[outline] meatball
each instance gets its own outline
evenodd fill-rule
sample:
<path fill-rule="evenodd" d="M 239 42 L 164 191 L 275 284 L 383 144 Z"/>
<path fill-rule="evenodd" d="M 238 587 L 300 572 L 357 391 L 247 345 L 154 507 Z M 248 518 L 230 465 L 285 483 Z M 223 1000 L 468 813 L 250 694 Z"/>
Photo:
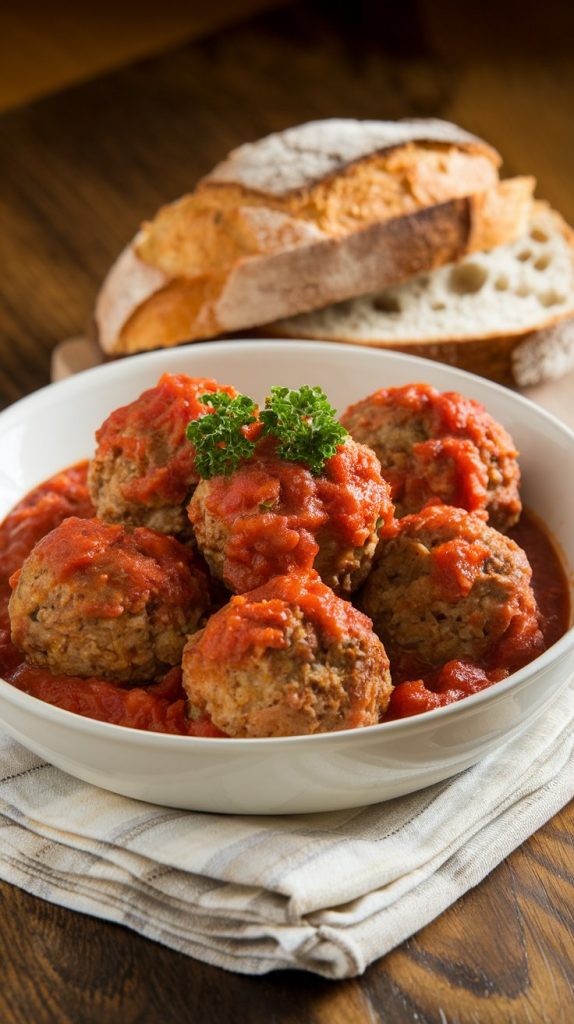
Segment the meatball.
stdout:
<path fill-rule="evenodd" d="M 219 391 L 235 396 L 234 388 L 220 385 L 213 380 L 165 373 L 154 388 L 146 391 L 132 403 L 111 413 L 96 433 L 98 446 L 89 471 L 89 488 L 98 517 L 109 522 L 137 526 L 146 526 L 159 532 L 176 535 L 190 530 L 185 508 L 199 478 L 195 468 L 195 450 L 184 434 L 188 423 L 209 411 L 198 400 L 204 394 Z"/>
<path fill-rule="evenodd" d="M 309 569 L 314 565 L 325 583 L 340 593 L 349 593 L 358 587 L 369 572 L 380 532 L 389 529 L 394 519 L 388 486 L 381 476 L 378 460 L 372 451 L 349 438 L 327 462 L 321 475 L 315 476 L 301 464 L 280 459 L 272 439 L 260 442 L 253 457 L 229 476 L 219 476 L 199 482 L 188 511 L 198 546 L 214 574 L 231 590 L 240 593 L 262 585 L 273 576 L 287 573 L 293 569 Z"/>
<path fill-rule="evenodd" d="M 73 517 L 66 520 L 37 544 L 11 581 L 14 590 L 9 605 L 12 639 L 31 664 L 54 672 L 85 677 L 96 676 L 118 682 L 150 681 L 180 661 L 186 637 L 201 626 L 208 605 L 207 576 L 195 566 L 192 552 L 176 540 L 139 527 L 129 532 L 122 527 Z"/>
<path fill-rule="evenodd" d="M 373 448 L 381 463 L 383 476 L 390 482 L 398 517 L 416 512 L 430 501 L 440 501 L 472 511 L 487 510 L 491 526 L 506 531 L 518 520 L 521 509 L 519 493 L 520 476 L 515 445 L 508 433 L 479 403 L 454 392 L 440 393 L 430 385 L 417 384 L 404 387 L 382 389 L 347 409 L 342 418 L 342 423 L 356 440 Z"/>
<path fill-rule="evenodd" d="M 191 718 L 208 714 L 216 727 L 232 737 L 268 737 L 318 733 L 376 724 L 387 707 L 392 689 L 387 656 L 379 639 L 373 633 L 369 619 L 326 587 L 315 572 L 276 577 L 256 590 L 235 597 L 209 620 L 206 627 L 189 639 L 183 654 L 183 680 Z"/>
<path fill-rule="evenodd" d="M 381 542 L 377 565 L 366 584 L 360 605 L 373 620 L 375 630 L 383 641 L 391 659 L 394 680 L 413 678 L 453 660 L 478 662 L 487 667 L 516 668 L 535 657 L 543 648 L 537 607 L 531 586 L 531 569 L 525 554 L 515 542 L 486 525 L 483 516 L 445 505 L 434 505 L 398 521 L 395 537 Z"/>

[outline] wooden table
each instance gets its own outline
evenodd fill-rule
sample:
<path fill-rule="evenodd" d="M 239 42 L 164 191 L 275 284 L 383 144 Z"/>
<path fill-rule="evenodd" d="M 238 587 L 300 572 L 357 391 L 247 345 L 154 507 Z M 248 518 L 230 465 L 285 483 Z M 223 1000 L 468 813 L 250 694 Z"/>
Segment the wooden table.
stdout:
<path fill-rule="evenodd" d="M 6 404 L 48 382 L 50 350 L 58 340 L 83 331 L 99 280 L 140 220 L 163 202 L 189 189 L 231 146 L 305 119 L 328 116 L 392 117 L 435 114 L 455 119 L 488 138 L 505 153 L 507 173 L 529 171 L 539 176 L 540 191 L 574 221 L 572 96 L 574 69 L 553 19 L 531 28 L 497 9 L 499 32 L 461 25 L 461 6 L 446 0 L 383 5 L 355 2 L 343 17 L 319 2 L 291 5 L 193 44 L 3 115 L 0 121 L 0 267 L 0 398 Z M 567 1023 L 573 1019 L 574 811 L 565 808 L 476 888 L 424 930 L 369 969 L 362 979 L 336 984 L 289 972 L 254 980 L 207 967 L 138 937 L 125 929 L 55 907 L 0 884 L 0 1019 L 3 1024 L 173 1022 L 312 1022 L 328 1024 L 417 1021 L 423 1024 Z M 540 58 L 540 36 L 549 31 L 546 60 Z"/>

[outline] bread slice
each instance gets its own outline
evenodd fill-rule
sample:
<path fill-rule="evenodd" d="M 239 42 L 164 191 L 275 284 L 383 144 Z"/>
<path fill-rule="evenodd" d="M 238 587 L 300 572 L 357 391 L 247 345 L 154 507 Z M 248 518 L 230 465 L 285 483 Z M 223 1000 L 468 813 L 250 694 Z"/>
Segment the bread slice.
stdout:
<path fill-rule="evenodd" d="M 574 365 L 574 233 L 557 213 L 539 201 L 534 204 L 528 231 L 516 242 L 469 257 L 376 293 L 266 326 L 261 332 L 268 336 L 344 342 L 398 350 L 446 362 L 501 381 L 526 386 L 560 376 Z"/>
<path fill-rule="evenodd" d="M 160 210 L 152 222 L 146 224 L 110 270 L 96 303 L 95 320 L 100 343 L 106 352 L 119 354 L 166 346 L 247 328 L 381 288 L 459 258 L 466 253 L 510 241 L 524 230 L 531 204 L 533 178 L 498 179 L 499 155 L 485 143 L 454 125 L 440 121 L 362 122 L 350 120 L 329 120 L 305 124 L 238 148 L 199 183 L 195 192 Z"/>

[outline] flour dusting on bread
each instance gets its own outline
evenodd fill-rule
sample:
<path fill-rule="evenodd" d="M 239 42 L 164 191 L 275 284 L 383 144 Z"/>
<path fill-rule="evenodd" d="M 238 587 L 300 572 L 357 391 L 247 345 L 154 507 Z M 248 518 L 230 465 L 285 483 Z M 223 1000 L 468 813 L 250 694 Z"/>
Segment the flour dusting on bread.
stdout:
<path fill-rule="evenodd" d="M 234 150 L 202 180 L 206 183 L 238 184 L 246 188 L 270 195 L 279 196 L 311 185 L 340 172 L 348 165 L 370 155 L 392 149 L 410 142 L 433 142 L 443 145 L 467 146 L 487 156 L 496 167 L 501 163 L 498 153 L 476 136 L 448 122 L 436 119 L 407 119 L 400 121 L 363 121 L 348 119 L 329 119 L 306 123 L 243 145 Z"/>
<path fill-rule="evenodd" d="M 100 343 L 106 352 L 122 354 L 173 345 L 246 329 L 383 288 L 487 246 L 504 244 L 521 235 L 529 214 L 534 180 L 526 177 L 498 181 L 499 154 L 475 136 L 449 123 L 435 120 L 379 122 L 332 119 L 299 126 L 236 149 L 198 184 L 194 192 L 162 208 L 143 228 L 112 267 L 98 299 L 94 318 Z"/>

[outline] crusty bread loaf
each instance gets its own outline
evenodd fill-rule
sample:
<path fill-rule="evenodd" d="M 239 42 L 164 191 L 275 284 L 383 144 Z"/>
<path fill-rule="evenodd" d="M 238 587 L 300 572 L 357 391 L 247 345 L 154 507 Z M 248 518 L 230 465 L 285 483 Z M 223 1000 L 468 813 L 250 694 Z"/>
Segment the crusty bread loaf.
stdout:
<path fill-rule="evenodd" d="M 250 327 L 378 289 L 457 259 L 469 252 L 508 242 L 523 232 L 530 211 L 533 178 L 498 179 L 499 154 L 479 139 L 443 121 L 366 122 L 333 120 L 306 124 L 238 148 L 199 183 L 195 192 L 160 210 L 153 221 L 145 225 L 111 269 L 98 297 L 95 318 L 99 341 L 106 352 L 118 354 L 166 346 Z"/>
<path fill-rule="evenodd" d="M 527 386 L 560 376 L 574 365 L 574 234 L 558 214 L 543 203 L 535 202 L 527 233 L 516 242 L 468 257 L 453 265 L 445 266 L 383 291 L 267 326 L 260 331 L 268 336 L 345 342 L 394 349 L 443 361 L 501 381 Z"/>

